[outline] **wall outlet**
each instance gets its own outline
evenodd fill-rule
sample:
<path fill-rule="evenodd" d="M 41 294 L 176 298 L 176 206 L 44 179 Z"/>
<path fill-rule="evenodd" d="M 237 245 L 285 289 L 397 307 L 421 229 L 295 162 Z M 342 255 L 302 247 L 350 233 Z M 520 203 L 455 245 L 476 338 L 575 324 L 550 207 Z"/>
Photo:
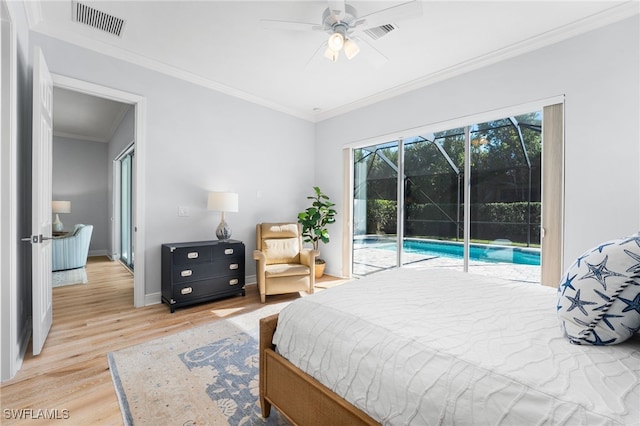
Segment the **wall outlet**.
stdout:
<path fill-rule="evenodd" d="M 180 206 L 178 208 L 178 216 L 181 217 L 188 217 L 189 215 L 189 209 L 188 207 Z"/>

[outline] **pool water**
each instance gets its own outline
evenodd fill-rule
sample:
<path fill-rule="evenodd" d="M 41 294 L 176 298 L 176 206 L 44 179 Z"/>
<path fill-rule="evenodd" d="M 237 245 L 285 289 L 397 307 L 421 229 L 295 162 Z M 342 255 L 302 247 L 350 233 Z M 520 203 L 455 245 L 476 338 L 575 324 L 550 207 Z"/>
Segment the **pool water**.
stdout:
<path fill-rule="evenodd" d="M 479 261 L 495 263 L 510 263 L 526 265 L 540 265 L 540 251 L 536 249 L 499 245 L 470 244 L 470 259 Z M 449 258 L 462 259 L 464 247 L 462 243 L 457 243 L 440 241 L 413 239 L 408 239 L 403 242 L 404 251 L 408 253 L 414 253 L 429 256 L 445 257 Z M 357 242 L 365 246 L 375 246 L 382 249 L 395 251 L 396 247 L 395 242 L 386 242 L 382 243 L 378 238 L 365 238 Z"/>

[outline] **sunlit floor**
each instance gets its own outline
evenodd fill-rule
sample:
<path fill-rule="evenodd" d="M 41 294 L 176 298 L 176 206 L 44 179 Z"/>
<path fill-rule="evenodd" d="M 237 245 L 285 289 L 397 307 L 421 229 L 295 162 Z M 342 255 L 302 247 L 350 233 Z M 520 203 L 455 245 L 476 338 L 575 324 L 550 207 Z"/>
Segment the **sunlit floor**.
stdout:
<path fill-rule="evenodd" d="M 477 261 L 469 261 L 469 272 L 481 275 L 495 276 L 511 280 L 535 283 L 540 283 L 541 269 L 539 265 L 524 265 L 509 263 L 493 263 Z M 394 251 L 367 247 L 354 250 L 354 257 L 353 274 L 361 276 L 395 267 L 398 258 Z M 403 253 L 403 266 L 408 267 L 445 267 L 463 271 L 463 259 L 457 259 L 424 255 L 412 253 Z"/>

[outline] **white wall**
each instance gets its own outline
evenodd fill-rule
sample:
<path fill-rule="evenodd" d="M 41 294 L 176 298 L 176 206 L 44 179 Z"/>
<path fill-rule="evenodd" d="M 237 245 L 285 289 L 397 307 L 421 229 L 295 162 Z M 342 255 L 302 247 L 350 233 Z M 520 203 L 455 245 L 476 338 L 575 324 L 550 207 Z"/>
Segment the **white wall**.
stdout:
<path fill-rule="evenodd" d="M 226 218 L 233 230 L 233 238 L 244 241 L 247 248 L 246 275 L 255 276 L 255 263 L 250 255 L 255 246 L 255 223 L 263 221 L 296 220 L 297 212 L 306 207 L 306 197 L 313 185 L 313 162 L 310 157 L 314 144 L 314 124 L 201 87 L 35 33 L 31 37 L 32 44 L 41 46 L 51 72 L 145 97 L 147 105 L 146 132 L 146 192 L 137 196 L 142 197 L 146 205 L 145 230 L 146 238 L 145 251 L 145 294 L 150 295 L 160 293 L 160 245 L 164 243 L 215 239 L 215 227 L 220 220 L 219 214 L 206 211 L 207 191 L 231 190 L 239 193 L 239 212 L 227 214 Z M 189 207 L 189 217 L 178 217 L 178 206 Z"/>
<path fill-rule="evenodd" d="M 108 194 L 107 143 L 80 140 L 61 137 L 53 137 L 53 179 L 52 192 L 53 200 L 66 200 L 71 202 L 71 213 L 59 215 L 65 231 L 71 231 L 74 225 L 80 223 L 94 225 L 89 251 L 89 255 L 107 255 L 108 239 L 110 228 L 108 207 L 109 203 Z"/>
<path fill-rule="evenodd" d="M 316 156 L 316 182 L 338 202 L 338 211 L 342 210 L 342 175 L 335 173 L 335 167 L 322 167 L 327 164 L 340 165 L 343 147 L 361 140 L 389 134 L 413 136 L 409 130 L 478 114 L 565 94 L 565 144 L 566 155 L 564 263 L 565 268 L 581 253 L 600 242 L 637 232 L 640 227 L 640 106 L 639 25 L 637 16 L 560 43 L 492 65 L 317 124 Z M 342 217 L 339 213 L 337 222 L 330 230 L 333 241 L 322 250 L 330 265 L 339 265 L 341 254 Z M 328 272 L 341 272 L 332 268 Z"/>

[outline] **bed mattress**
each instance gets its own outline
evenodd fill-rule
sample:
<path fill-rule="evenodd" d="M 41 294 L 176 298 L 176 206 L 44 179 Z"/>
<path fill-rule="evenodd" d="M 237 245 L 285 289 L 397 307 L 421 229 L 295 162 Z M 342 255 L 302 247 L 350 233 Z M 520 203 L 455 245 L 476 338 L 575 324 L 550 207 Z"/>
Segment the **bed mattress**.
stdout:
<path fill-rule="evenodd" d="M 637 336 L 619 345 L 601 347 L 572 345 L 562 334 L 556 312 L 556 289 L 533 284 L 520 283 L 448 270 L 411 268 L 386 271 L 296 300 L 281 311 L 273 341 L 277 352 L 346 400 L 383 424 L 395 425 L 468 424 L 491 424 L 524 425 L 543 424 L 640 425 L 640 340 Z"/>

